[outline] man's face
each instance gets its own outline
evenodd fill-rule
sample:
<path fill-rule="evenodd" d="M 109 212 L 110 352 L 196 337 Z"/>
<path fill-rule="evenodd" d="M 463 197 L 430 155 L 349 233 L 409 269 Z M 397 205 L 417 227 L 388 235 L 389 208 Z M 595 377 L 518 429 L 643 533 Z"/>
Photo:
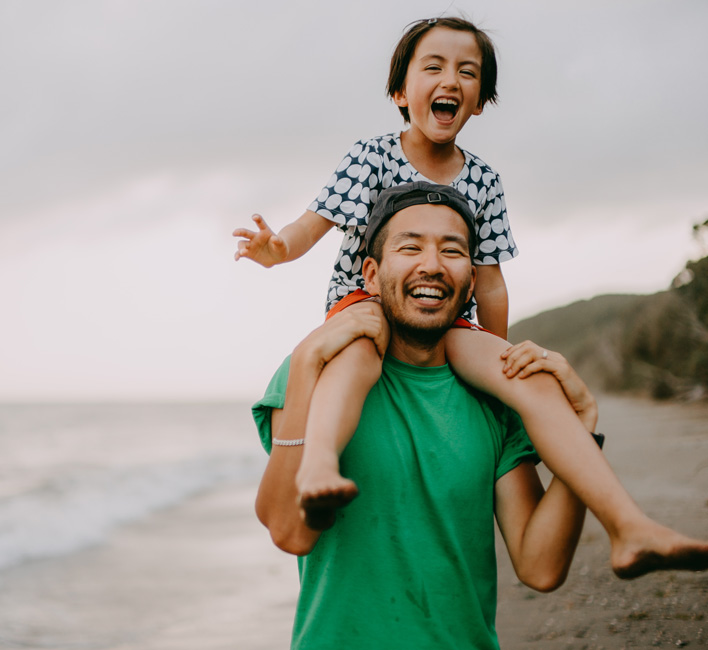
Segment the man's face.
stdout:
<path fill-rule="evenodd" d="M 439 339 L 458 317 L 472 294 L 475 270 L 471 262 L 468 239 L 469 233 L 466 223 L 456 211 L 446 205 L 417 205 L 403 209 L 388 221 L 380 265 L 369 257 L 364 265 L 368 292 L 380 296 L 383 309 L 394 331 L 428 341 Z"/>

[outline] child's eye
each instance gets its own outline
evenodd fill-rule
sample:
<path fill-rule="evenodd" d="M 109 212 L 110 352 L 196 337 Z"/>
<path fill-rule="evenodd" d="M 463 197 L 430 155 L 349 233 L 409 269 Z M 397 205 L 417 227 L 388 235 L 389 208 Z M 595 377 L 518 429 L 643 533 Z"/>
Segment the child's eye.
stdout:
<path fill-rule="evenodd" d="M 426 66 L 425 70 L 430 71 L 440 71 L 441 69 L 441 67 L 437 65 L 428 65 L 430 66 Z"/>
<path fill-rule="evenodd" d="M 476 78 L 477 76 L 476 72 L 472 70 L 461 70 L 460 73 L 471 78 Z"/>

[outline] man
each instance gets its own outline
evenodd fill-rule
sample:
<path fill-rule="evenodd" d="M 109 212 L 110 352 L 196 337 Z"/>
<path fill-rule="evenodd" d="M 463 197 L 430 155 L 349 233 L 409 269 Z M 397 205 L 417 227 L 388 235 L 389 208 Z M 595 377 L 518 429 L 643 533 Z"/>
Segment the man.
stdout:
<path fill-rule="evenodd" d="M 558 587 L 566 576 L 583 525 L 584 507 L 562 483 L 554 479 L 545 494 L 534 468 L 535 454 L 517 416 L 503 405 L 461 384 L 446 366 L 442 338 L 473 293 L 475 274 L 470 255 L 474 237 L 468 214 L 452 189 L 438 186 L 412 197 L 405 185 L 386 191 L 406 200 L 405 207 L 373 215 L 367 234 L 369 254 L 363 269 L 368 292 L 379 298 L 392 330 L 382 376 L 368 397 L 357 432 L 341 458 L 342 473 L 355 479 L 361 495 L 338 514 L 334 527 L 322 533 L 306 527 L 299 516 L 294 478 L 301 458 L 301 444 L 312 390 L 324 365 L 353 339 L 366 335 L 376 340 L 378 319 L 342 312 L 306 338 L 276 375 L 265 397 L 253 410 L 264 442 L 271 455 L 260 488 L 255 509 L 279 547 L 300 556 L 301 588 L 293 635 L 293 648 L 361 650 L 499 648 L 494 625 L 496 602 L 496 565 L 494 547 L 495 515 L 519 579 L 542 592 Z M 583 422 L 590 431 L 595 425 L 595 411 L 588 409 Z"/>

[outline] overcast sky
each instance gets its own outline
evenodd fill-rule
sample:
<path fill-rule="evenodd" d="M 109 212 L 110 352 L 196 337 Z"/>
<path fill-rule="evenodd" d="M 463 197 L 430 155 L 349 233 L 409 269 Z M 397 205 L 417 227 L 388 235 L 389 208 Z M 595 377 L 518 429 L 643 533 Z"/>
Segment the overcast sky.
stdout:
<path fill-rule="evenodd" d="M 509 287 L 512 322 L 549 308 L 602 293 L 648 293 L 666 288 L 687 259 L 700 254 L 691 238 L 691 224 L 708 217 L 708 86 L 706 80 L 708 5 L 704 0 L 488 0 L 476 2 L 422 0 L 341 2 L 330 0 L 252 2 L 204 0 L 0 0 L 0 400 L 256 398 L 284 355 L 322 319 L 325 292 L 340 237 L 332 232 L 304 259 L 280 268 L 265 270 L 245 260 L 235 264 L 231 231 L 260 211 L 276 230 L 303 213 L 354 140 L 401 129 L 400 116 L 383 94 L 390 55 L 406 24 L 419 18 L 464 12 L 493 35 L 500 56 L 500 102 L 469 122 L 457 141 L 499 171 L 504 182 L 511 225 L 522 254 L 502 267 Z"/>

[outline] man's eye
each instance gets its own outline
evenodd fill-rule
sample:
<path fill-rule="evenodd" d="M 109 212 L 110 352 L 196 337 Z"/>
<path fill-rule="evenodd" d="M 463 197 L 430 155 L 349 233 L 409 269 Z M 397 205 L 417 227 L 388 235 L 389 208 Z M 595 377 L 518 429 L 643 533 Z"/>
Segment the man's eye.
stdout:
<path fill-rule="evenodd" d="M 412 245 L 406 245 L 408 246 L 404 246 L 399 250 L 413 252 L 420 250 L 417 246 Z"/>
<path fill-rule="evenodd" d="M 447 255 L 458 256 L 462 255 L 463 253 L 460 249 L 451 248 L 443 250 L 443 254 Z"/>

